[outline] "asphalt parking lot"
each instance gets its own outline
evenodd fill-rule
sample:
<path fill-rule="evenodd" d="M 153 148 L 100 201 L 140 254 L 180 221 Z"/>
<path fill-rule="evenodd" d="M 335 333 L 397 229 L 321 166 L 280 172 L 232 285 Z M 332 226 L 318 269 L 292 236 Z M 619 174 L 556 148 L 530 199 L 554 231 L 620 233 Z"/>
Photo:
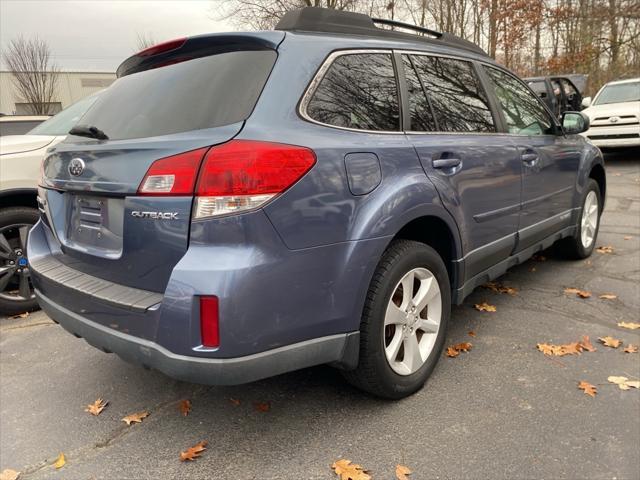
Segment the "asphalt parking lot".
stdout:
<path fill-rule="evenodd" d="M 22 472 L 22 479 L 104 479 L 175 478 L 240 479 L 332 479 L 331 463 L 345 457 L 367 468 L 374 479 L 393 479 L 395 464 L 405 464 L 414 471 L 410 479 L 640 478 L 640 389 L 624 391 L 606 381 L 612 375 L 640 379 L 640 353 L 623 353 L 623 346 L 640 343 L 640 331 L 620 328 L 617 322 L 640 322 L 640 152 L 608 156 L 608 187 L 607 204 L 597 244 L 613 246 L 613 253 L 594 253 L 589 261 L 564 261 L 552 251 L 513 269 L 498 281 L 519 290 L 516 296 L 478 289 L 461 306 L 454 309 L 447 344 L 471 341 L 474 348 L 456 358 L 443 358 L 424 390 L 398 403 L 370 398 L 347 385 L 336 371 L 326 367 L 308 369 L 239 387 L 207 387 L 174 381 L 158 373 L 127 364 L 114 355 L 104 354 L 70 335 L 40 312 L 18 319 L 0 318 L 0 472 L 7 467 Z M 537 343 L 570 343 L 585 335 L 590 337 L 598 351 L 563 357 L 549 357 L 536 350 Z M 191 463 L 179 462 L 179 452 L 203 440 L 210 444 L 202 457 Z M 110 402 L 100 416 L 90 416 L 83 408 L 99 397 Z M 142 423 L 127 427 L 120 418 L 143 409 L 151 413 Z M 582 379 L 596 385 L 599 393 L 592 399 L 576 387 Z M 607 336 L 624 341 L 618 350 L 601 345 L 596 339 Z M 563 293 L 568 286 L 592 292 L 588 300 Z M 496 306 L 496 313 L 477 312 L 472 305 L 485 301 Z M 185 418 L 177 409 L 182 398 L 192 401 L 192 412 Z M 62 451 L 67 464 L 58 471 L 51 465 Z M 269 412 L 257 411 L 254 402 L 270 402 Z M 618 295 L 613 301 L 599 298 L 604 292 Z"/>

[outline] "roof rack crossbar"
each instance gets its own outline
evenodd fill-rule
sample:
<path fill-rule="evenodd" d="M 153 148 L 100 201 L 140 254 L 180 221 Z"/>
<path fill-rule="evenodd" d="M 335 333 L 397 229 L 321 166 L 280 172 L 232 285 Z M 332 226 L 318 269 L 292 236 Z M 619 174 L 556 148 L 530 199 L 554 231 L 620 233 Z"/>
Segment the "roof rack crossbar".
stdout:
<path fill-rule="evenodd" d="M 388 19 L 376 18 L 371 18 L 374 24 L 378 24 L 395 27 L 399 27 L 427 34 L 437 38 L 441 38 L 444 34 L 441 32 L 424 27 L 411 24 Z"/>

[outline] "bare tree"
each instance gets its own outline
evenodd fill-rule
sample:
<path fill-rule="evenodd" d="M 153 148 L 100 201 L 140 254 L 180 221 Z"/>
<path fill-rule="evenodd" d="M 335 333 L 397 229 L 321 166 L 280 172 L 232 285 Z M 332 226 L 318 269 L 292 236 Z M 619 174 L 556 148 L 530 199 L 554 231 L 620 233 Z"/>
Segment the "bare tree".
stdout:
<path fill-rule="evenodd" d="M 136 44 L 136 52 L 143 50 L 147 48 L 155 45 L 158 43 L 151 34 L 143 33 L 137 33 Z"/>
<path fill-rule="evenodd" d="M 12 74 L 12 78 L 21 100 L 27 103 L 32 115 L 46 115 L 50 113 L 51 105 L 53 99 L 59 72 L 57 65 L 51 61 L 51 54 L 48 44 L 37 37 L 29 39 L 20 37 L 11 41 L 4 56 L 7 66 Z"/>

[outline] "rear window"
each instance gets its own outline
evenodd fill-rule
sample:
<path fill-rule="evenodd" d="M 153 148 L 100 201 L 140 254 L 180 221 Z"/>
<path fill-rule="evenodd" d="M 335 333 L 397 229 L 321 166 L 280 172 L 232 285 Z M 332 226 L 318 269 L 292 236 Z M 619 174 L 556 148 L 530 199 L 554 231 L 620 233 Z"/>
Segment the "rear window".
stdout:
<path fill-rule="evenodd" d="M 36 126 L 43 122 L 41 121 L 9 121 L 5 122 L 0 122 L 0 136 L 17 135 L 21 135 L 26 134 L 32 129 Z"/>
<path fill-rule="evenodd" d="M 398 131 L 400 127 L 399 104 L 395 73 L 391 55 L 383 53 L 364 53 L 362 54 L 346 54 L 338 57 L 331 65 L 322 79 L 306 108 L 307 115 L 313 119 L 325 124 L 347 128 L 380 131 Z"/>
<path fill-rule="evenodd" d="M 111 139 L 127 139 L 165 135 L 226 125 L 245 120 L 251 113 L 275 62 L 277 54 L 271 50 L 255 51 L 234 51 L 196 59 L 121 77 L 100 95 L 98 100 L 82 119 L 81 124 L 95 126 L 100 129 Z"/>

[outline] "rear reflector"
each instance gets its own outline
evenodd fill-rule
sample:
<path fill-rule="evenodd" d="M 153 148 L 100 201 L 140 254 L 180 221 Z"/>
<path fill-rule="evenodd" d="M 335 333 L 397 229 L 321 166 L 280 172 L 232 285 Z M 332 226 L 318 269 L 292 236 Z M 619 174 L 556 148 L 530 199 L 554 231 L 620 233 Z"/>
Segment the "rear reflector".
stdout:
<path fill-rule="evenodd" d="M 202 148 L 158 160 L 153 163 L 147 172 L 138 190 L 138 195 L 168 195 L 172 196 L 189 195 L 193 195 L 197 173 L 201 162 L 208 148 Z"/>
<path fill-rule="evenodd" d="M 212 148 L 207 152 L 199 177 L 196 189 L 197 196 L 194 217 L 201 218 L 234 213 L 257 208 L 293 185 L 315 164 L 316 158 L 313 151 L 304 147 L 276 143 L 245 140 L 234 140 Z"/>
<path fill-rule="evenodd" d="M 200 315 L 201 337 L 202 345 L 206 347 L 219 347 L 219 313 L 218 298 L 215 296 L 200 296 Z"/>

